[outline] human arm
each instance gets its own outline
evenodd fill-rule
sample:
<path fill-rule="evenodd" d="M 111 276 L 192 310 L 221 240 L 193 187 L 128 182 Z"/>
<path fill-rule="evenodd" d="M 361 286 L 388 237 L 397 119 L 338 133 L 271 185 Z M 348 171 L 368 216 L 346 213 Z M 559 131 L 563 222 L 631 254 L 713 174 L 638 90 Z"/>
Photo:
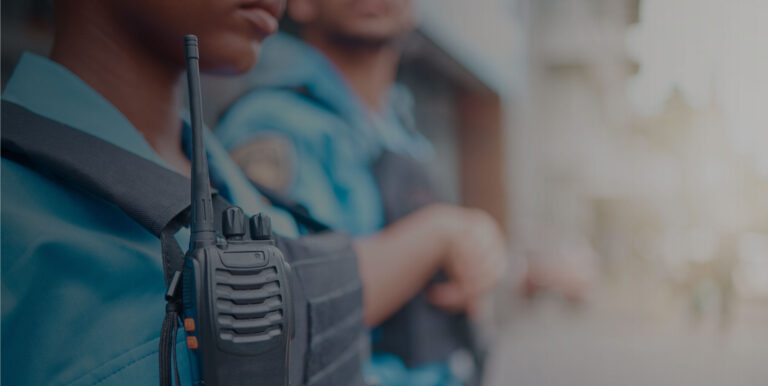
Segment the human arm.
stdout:
<path fill-rule="evenodd" d="M 497 224 L 489 215 L 482 211 L 449 205 L 432 205 L 416 212 L 391 225 L 375 235 L 356 242 L 360 272 L 363 283 L 364 320 L 370 326 L 375 326 L 388 318 L 424 287 L 441 268 L 449 279 L 445 282 L 429 287 L 428 298 L 433 304 L 451 312 L 467 311 L 502 276 L 505 250 L 503 240 Z"/>

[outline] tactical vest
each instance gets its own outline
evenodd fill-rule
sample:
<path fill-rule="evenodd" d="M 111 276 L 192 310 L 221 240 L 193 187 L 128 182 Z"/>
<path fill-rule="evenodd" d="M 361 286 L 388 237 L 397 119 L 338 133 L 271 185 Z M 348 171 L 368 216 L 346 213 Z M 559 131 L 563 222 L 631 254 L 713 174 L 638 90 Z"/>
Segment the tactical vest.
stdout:
<path fill-rule="evenodd" d="M 399 356 L 408 367 L 431 363 L 449 361 L 452 355 L 461 352 L 468 353 L 474 370 L 471 374 L 462 374 L 468 384 L 481 384 L 481 378 L 484 353 L 475 336 L 472 325 L 465 314 L 446 314 L 429 303 L 422 291 L 379 327 L 379 333 L 373 344 L 374 352 L 387 352 Z M 386 224 L 390 224 L 425 206 L 444 201 L 434 185 L 424 162 L 388 151 L 384 151 L 374 164 L 372 170 L 377 182 L 382 199 Z M 444 274 L 440 273 L 433 278 L 432 283 L 445 280 Z"/>
<path fill-rule="evenodd" d="M 9 101 L 2 101 L 2 157 L 23 164 L 74 188 L 87 191 L 116 205 L 139 224 L 161 240 L 163 256 L 181 253 L 178 244 L 173 236 L 180 227 L 189 224 L 190 182 L 188 178 L 91 135 L 41 116 Z M 277 237 L 277 244 L 291 266 L 292 300 L 294 307 L 295 335 L 290 347 L 290 377 L 292 385 L 363 385 L 362 365 L 368 358 L 368 333 L 362 321 L 362 283 L 359 276 L 356 256 L 350 239 L 345 235 L 329 231 L 290 201 L 278 196 L 269 196 L 270 201 L 291 213 L 301 225 L 318 233 L 295 239 Z M 214 195 L 214 209 L 221 212 L 229 205 L 222 196 Z M 220 219 L 215 226 L 221 230 Z M 164 267 L 167 281 L 169 270 Z"/>

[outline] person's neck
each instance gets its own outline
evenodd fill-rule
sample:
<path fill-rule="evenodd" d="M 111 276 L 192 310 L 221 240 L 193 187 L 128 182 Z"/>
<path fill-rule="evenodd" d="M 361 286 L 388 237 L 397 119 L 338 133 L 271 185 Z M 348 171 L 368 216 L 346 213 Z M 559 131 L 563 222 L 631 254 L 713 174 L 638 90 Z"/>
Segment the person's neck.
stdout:
<path fill-rule="evenodd" d="M 88 15 L 66 15 L 71 17 L 62 17 L 56 27 L 56 37 L 50 57 L 74 73 L 116 107 L 144 137 L 151 147 L 172 167 L 183 174 L 190 175 L 190 165 L 181 148 L 181 127 L 178 108 L 179 104 L 176 88 L 182 69 L 167 62 L 166 58 L 158 58 L 128 33 L 105 18 Z"/>
<path fill-rule="evenodd" d="M 371 45 L 360 45 L 344 44 L 319 34 L 306 34 L 305 41 L 325 54 L 339 70 L 349 85 L 362 101 L 371 111 L 379 112 L 386 103 L 391 87 L 395 80 L 397 66 L 400 56 L 398 48 L 393 44 Z"/>

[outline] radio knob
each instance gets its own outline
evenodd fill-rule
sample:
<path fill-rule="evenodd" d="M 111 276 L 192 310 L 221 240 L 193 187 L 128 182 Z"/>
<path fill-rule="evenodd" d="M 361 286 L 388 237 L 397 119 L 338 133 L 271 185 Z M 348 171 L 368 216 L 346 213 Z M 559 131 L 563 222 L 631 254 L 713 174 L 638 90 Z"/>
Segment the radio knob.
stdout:
<path fill-rule="evenodd" d="M 253 216 L 250 221 L 251 229 L 251 235 L 254 240 L 268 240 L 272 238 L 271 224 L 271 220 L 269 216 L 260 212 L 259 214 Z"/>
<path fill-rule="evenodd" d="M 222 230 L 223 234 L 227 239 L 236 240 L 241 240 L 246 233 L 245 224 L 245 219 L 246 217 L 243 212 L 239 207 L 234 206 L 226 209 L 222 215 Z"/>

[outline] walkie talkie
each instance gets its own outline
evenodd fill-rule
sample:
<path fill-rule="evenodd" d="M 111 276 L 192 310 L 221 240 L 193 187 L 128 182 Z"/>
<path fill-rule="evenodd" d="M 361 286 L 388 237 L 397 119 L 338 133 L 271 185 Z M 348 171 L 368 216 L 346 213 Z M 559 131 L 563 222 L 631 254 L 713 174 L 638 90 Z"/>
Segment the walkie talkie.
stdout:
<path fill-rule="evenodd" d="M 202 103 L 200 87 L 198 41 L 196 35 L 187 35 L 185 39 L 185 53 L 187 66 L 192 133 L 192 172 L 190 242 L 183 273 L 183 289 L 184 327 L 187 333 L 187 345 L 195 354 L 202 384 L 207 386 L 272 385 L 289 385 L 289 347 L 293 331 L 293 324 L 290 288 L 290 269 L 272 236 L 269 216 L 258 214 L 248 219 L 239 207 L 228 207 L 222 215 L 222 234 L 217 236 L 202 125 Z"/>

